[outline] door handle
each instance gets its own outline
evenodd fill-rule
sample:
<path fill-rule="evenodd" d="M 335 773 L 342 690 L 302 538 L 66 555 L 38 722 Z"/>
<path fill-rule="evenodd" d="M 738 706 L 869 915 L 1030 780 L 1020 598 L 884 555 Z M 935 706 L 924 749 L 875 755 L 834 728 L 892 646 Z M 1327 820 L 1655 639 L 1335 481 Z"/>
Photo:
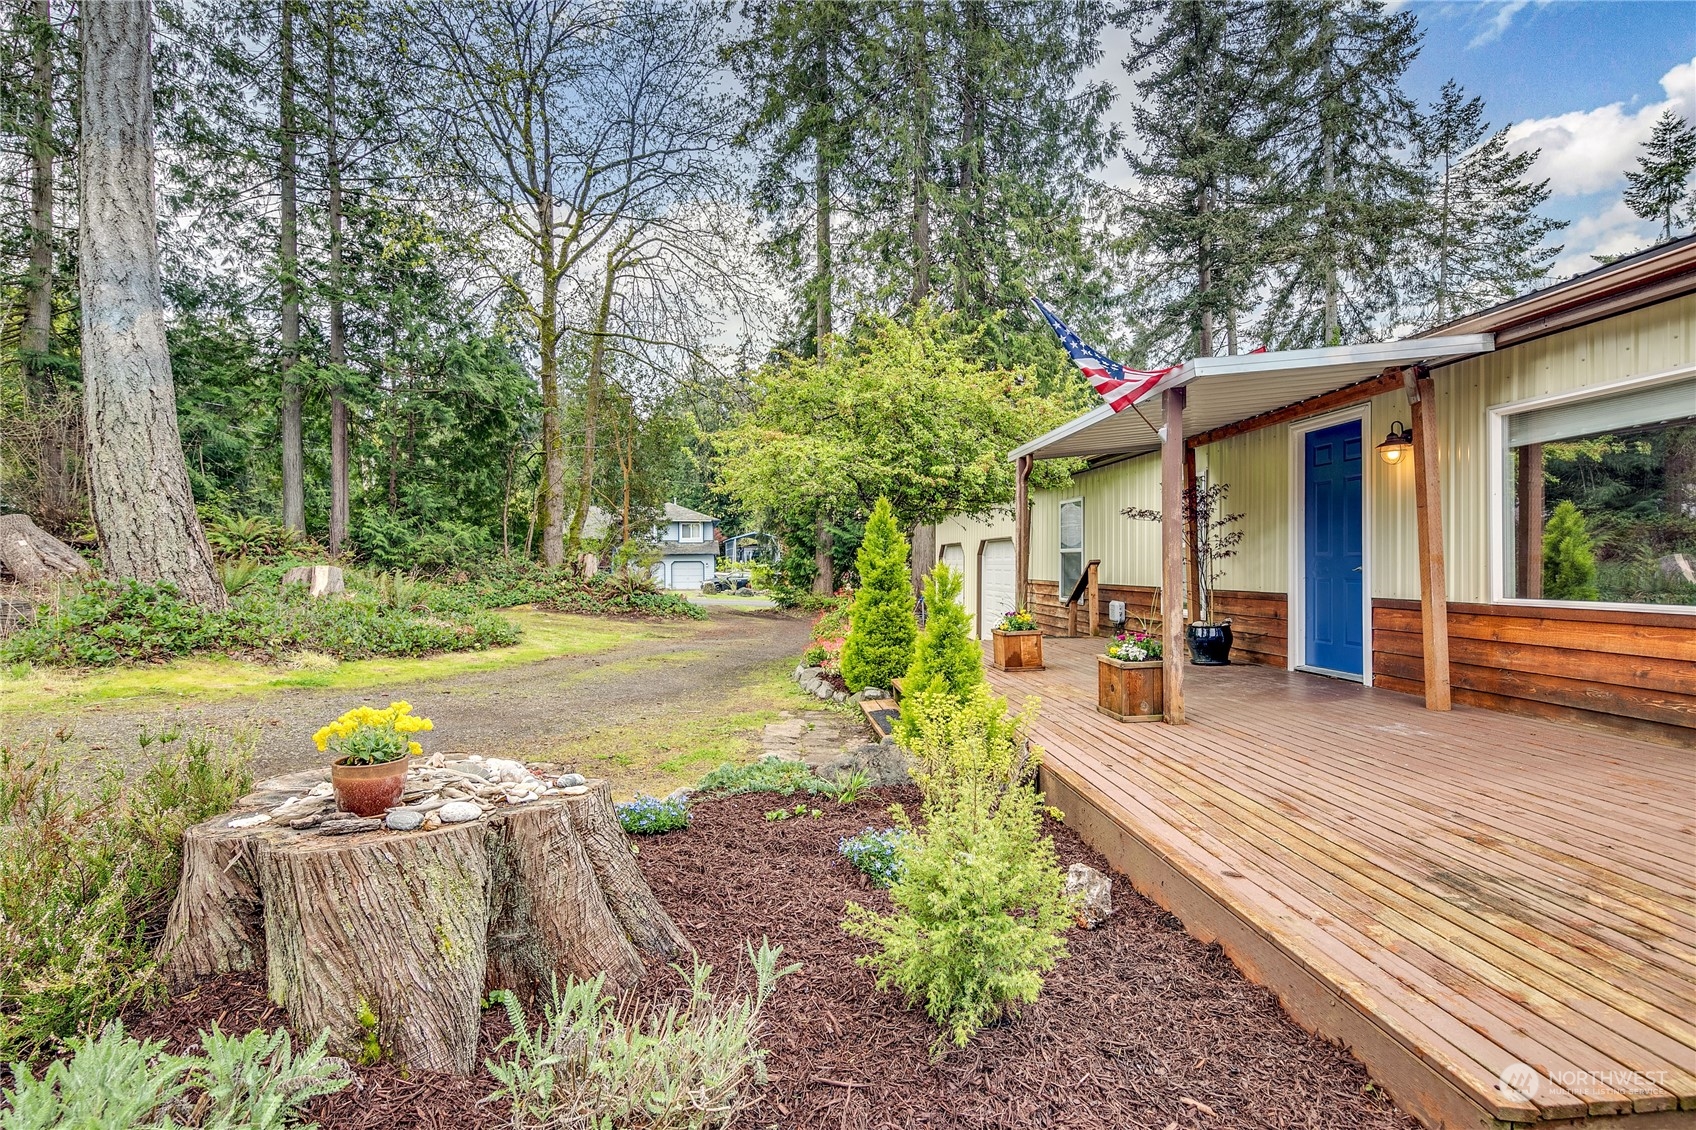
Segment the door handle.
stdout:
<path fill-rule="evenodd" d="M 1357 572 L 1363 572 L 1363 567 L 1356 566 L 1358 567 L 1354 567 L 1352 571 Z"/>

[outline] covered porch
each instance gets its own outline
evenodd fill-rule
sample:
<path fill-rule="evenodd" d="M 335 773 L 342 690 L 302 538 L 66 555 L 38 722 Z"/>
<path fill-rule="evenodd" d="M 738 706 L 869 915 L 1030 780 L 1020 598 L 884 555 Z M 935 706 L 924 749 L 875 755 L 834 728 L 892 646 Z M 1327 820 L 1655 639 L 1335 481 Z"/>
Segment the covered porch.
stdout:
<path fill-rule="evenodd" d="M 1299 1023 L 1348 1045 L 1399 1103 L 1428 1125 L 1450 1127 L 1601 1119 L 1625 1129 L 1696 1125 L 1696 759 L 1689 750 L 1583 727 L 1465 707 L 1433 713 L 1411 696 L 1263 666 L 1188 669 L 1185 726 L 1119 724 L 1096 712 L 1096 639 L 1048 639 L 1042 672 L 990 672 L 995 690 L 1013 700 L 1041 697 L 1034 737 L 1045 749 L 1044 789 L 1073 825 L 1199 938 L 1217 941 L 1250 977 L 1272 988 Z"/>

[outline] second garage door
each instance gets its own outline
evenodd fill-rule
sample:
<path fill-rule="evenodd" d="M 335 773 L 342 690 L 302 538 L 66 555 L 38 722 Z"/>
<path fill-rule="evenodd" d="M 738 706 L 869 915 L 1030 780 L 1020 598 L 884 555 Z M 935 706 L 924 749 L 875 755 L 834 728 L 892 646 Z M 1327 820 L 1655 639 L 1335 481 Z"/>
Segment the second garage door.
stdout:
<path fill-rule="evenodd" d="M 1015 557 L 1013 543 L 1010 539 L 983 542 L 980 558 L 979 598 L 980 638 L 990 639 L 991 630 L 1005 613 L 1014 609 L 1015 571 Z"/>
<path fill-rule="evenodd" d="M 671 588 L 679 590 L 699 590 L 705 579 L 705 565 L 699 561 L 675 561 L 672 565 L 672 579 Z"/>

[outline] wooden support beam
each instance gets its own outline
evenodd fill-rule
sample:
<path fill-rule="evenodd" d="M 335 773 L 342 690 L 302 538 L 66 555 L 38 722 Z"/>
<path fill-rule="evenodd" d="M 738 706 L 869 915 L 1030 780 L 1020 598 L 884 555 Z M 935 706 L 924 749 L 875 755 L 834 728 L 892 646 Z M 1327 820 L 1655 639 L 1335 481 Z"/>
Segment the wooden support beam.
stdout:
<path fill-rule="evenodd" d="M 1185 722 L 1183 687 L 1184 667 L 1184 574 L 1183 497 L 1184 453 L 1183 414 L 1186 396 L 1185 388 L 1177 387 L 1163 392 L 1163 439 L 1161 451 L 1162 542 L 1163 555 L 1161 602 L 1163 645 L 1163 677 L 1164 721 L 1179 726 Z"/>
<path fill-rule="evenodd" d="M 1516 527 L 1516 584 L 1512 596 L 1524 599 L 1537 599 L 1542 597 L 1543 559 L 1544 464 L 1542 443 L 1526 445 L 1518 449 L 1518 471 L 1515 485 L 1517 518 Z"/>
<path fill-rule="evenodd" d="M 1028 484 L 1034 456 L 1026 454 L 1019 457 L 1016 463 L 1015 518 L 1015 608 L 1028 609 L 1028 600 L 1030 547 L 1030 508 Z"/>
<path fill-rule="evenodd" d="M 1187 620 L 1197 620 L 1200 616 L 1199 597 L 1200 593 L 1199 558 L 1199 541 L 1193 528 L 1192 515 L 1188 512 L 1191 506 L 1185 505 L 1185 519 L 1188 547 L 1186 552 L 1188 613 Z M 1186 444 L 1184 455 L 1184 487 L 1186 504 L 1195 498 L 1198 484 L 1195 451 L 1194 446 Z"/>
<path fill-rule="evenodd" d="M 1091 560 L 1086 567 L 1088 612 L 1087 622 L 1088 634 L 1092 637 L 1097 636 L 1099 619 L 1099 571 L 1100 565 L 1099 560 Z"/>
<path fill-rule="evenodd" d="M 1423 366 L 1405 370 L 1413 420 L 1414 476 L 1420 580 L 1424 694 L 1427 710 L 1446 711 L 1451 708 L 1449 649 L 1441 485 L 1438 452 L 1437 417 L 1433 384 Z"/>
<path fill-rule="evenodd" d="M 1190 437 L 1187 442 L 1191 449 L 1264 428 L 1331 411 L 1395 390 L 1403 386 L 1402 369 L 1392 368 L 1374 377 Z"/>

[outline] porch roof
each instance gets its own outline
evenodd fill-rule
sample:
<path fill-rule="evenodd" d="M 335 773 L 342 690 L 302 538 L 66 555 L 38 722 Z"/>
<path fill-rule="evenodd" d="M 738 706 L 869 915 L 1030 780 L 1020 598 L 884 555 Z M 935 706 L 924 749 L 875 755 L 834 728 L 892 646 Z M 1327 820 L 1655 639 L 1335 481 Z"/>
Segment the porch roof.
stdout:
<path fill-rule="evenodd" d="M 1388 369 L 1419 364 L 1435 367 L 1494 350 L 1494 334 L 1485 332 L 1311 349 L 1196 358 L 1185 362 L 1176 375 L 1176 384 L 1188 388 L 1183 421 L 1185 438 L 1237 422 L 1369 379 Z M 1161 419 L 1158 396 L 1151 396 L 1117 414 L 1105 403 L 1014 450 L 1009 458 L 1031 455 L 1039 458 L 1094 457 L 1145 453 L 1159 448 Z"/>

